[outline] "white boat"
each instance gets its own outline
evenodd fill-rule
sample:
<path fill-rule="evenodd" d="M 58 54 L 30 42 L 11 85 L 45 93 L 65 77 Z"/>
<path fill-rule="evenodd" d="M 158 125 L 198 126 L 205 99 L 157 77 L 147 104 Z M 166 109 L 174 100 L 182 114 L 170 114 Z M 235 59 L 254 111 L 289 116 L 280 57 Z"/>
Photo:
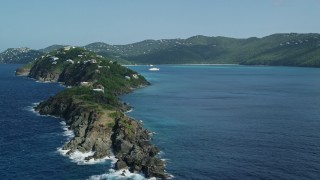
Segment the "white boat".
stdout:
<path fill-rule="evenodd" d="M 159 71 L 161 69 L 159 68 L 150 68 L 149 71 Z"/>

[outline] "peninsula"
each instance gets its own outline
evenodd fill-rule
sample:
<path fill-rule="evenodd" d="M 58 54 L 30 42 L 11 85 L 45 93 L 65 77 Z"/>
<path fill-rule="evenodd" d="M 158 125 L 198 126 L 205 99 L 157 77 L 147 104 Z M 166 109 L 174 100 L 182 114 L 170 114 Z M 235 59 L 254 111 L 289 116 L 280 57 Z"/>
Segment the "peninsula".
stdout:
<path fill-rule="evenodd" d="M 157 156 L 160 150 L 150 142 L 151 138 L 149 131 L 143 128 L 141 123 L 125 115 L 125 113 L 130 107 L 119 100 L 118 95 L 132 92 L 134 89 L 149 85 L 145 78 L 134 71 L 120 65 L 118 63 L 89 51 L 82 48 L 70 47 L 64 47 L 46 54 L 38 58 L 34 61 L 20 68 L 16 72 L 17 75 L 26 75 L 31 78 L 41 81 L 52 82 L 59 82 L 65 85 L 66 89 L 45 101 L 40 103 L 35 109 L 42 115 L 51 115 L 65 119 L 66 123 L 74 133 L 75 137 L 63 146 L 63 150 L 68 150 L 68 154 L 77 151 L 84 152 L 95 152 L 92 156 L 87 157 L 86 160 L 95 159 L 99 159 L 113 155 L 118 159 L 115 166 L 116 169 L 128 169 L 132 172 L 140 173 L 144 173 L 147 178 L 152 177 L 166 179 L 169 177 L 165 170 L 165 162 Z"/>

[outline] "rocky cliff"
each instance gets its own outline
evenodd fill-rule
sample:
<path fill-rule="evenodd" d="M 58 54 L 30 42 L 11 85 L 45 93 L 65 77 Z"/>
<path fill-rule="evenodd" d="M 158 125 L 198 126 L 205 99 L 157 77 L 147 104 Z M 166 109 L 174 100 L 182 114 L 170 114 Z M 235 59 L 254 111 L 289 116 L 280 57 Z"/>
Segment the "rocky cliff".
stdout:
<path fill-rule="evenodd" d="M 148 177 L 168 178 L 169 177 L 167 173 L 165 173 L 165 165 L 164 161 L 160 159 L 156 156 L 160 150 L 149 142 L 151 139 L 149 130 L 144 129 L 140 123 L 128 117 L 122 116 L 117 119 L 114 127 L 113 127 L 112 144 L 113 149 L 117 159 L 119 159 L 116 164 L 116 168 L 119 169 L 129 167 L 132 172 L 142 172 Z"/>
<path fill-rule="evenodd" d="M 165 163 L 156 156 L 159 152 L 158 148 L 151 144 L 150 132 L 142 127 L 141 123 L 133 119 L 128 117 L 123 113 L 119 111 L 106 110 L 100 107 L 90 107 L 85 103 L 72 98 L 70 98 L 55 96 L 39 104 L 36 109 L 41 115 L 51 115 L 63 118 L 65 119 L 67 125 L 74 131 L 75 137 L 63 146 L 63 150 L 68 150 L 68 154 L 77 151 L 84 152 L 82 153 L 93 151 L 95 155 L 85 158 L 88 160 L 93 159 L 99 159 L 114 154 L 118 160 L 116 164 L 116 169 L 128 168 L 131 172 L 143 172 L 148 177 L 169 178 L 165 170 Z"/>
<path fill-rule="evenodd" d="M 75 134 L 74 138 L 68 142 L 63 147 L 64 150 L 68 150 L 68 154 L 76 151 L 85 152 L 95 152 L 92 156 L 86 158 L 86 160 L 103 158 L 114 154 L 118 160 L 116 164 L 116 169 L 121 169 L 126 168 L 133 172 L 143 172 L 146 177 L 155 177 L 165 179 L 169 177 L 165 170 L 165 163 L 157 156 L 159 149 L 151 144 L 149 131 L 143 128 L 142 124 L 126 116 L 123 111 L 129 107 L 119 101 L 117 95 L 130 92 L 135 88 L 150 84 L 141 75 L 112 61 L 101 58 L 92 53 L 82 49 L 66 50 L 62 49 L 41 58 L 33 64 L 30 70 L 29 77 L 42 81 L 60 82 L 64 84 L 73 87 L 68 88 L 38 105 L 35 109 L 42 115 L 51 115 L 65 119 L 66 123 Z M 17 72 L 25 72 L 22 70 L 17 70 Z"/>
<path fill-rule="evenodd" d="M 70 141 L 64 145 L 63 150 L 69 150 L 68 153 L 71 153 L 77 150 L 81 152 L 88 152 L 92 151 L 95 152 L 93 156 L 87 158 L 88 160 L 92 158 L 97 159 L 102 158 L 106 156 L 110 156 L 112 152 L 111 144 L 112 124 L 114 124 L 114 120 L 110 117 L 108 117 L 109 111 L 98 108 L 92 108 L 88 106 L 83 102 L 77 100 L 71 97 L 52 97 L 46 101 L 42 102 L 34 109 L 43 115 L 52 115 L 58 117 L 64 118 L 67 124 L 74 133 L 75 137 Z"/>

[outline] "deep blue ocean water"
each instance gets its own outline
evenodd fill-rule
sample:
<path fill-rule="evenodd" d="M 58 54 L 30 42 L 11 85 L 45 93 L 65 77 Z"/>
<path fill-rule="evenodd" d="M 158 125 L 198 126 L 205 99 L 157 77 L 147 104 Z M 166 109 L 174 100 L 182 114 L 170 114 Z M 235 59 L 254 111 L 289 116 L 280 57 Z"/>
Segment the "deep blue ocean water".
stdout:
<path fill-rule="evenodd" d="M 61 179 L 86 179 L 93 175 L 102 173 L 108 171 L 111 162 L 106 162 L 101 164 L 91 165 L 78 165 L 66 157 L 62 156 L 57 150 L 66 142 L 68 137 L 64 136 L 64 131 L 60 123 L 62 120 L 51 117 L 40 116 L 31 111 L 33 105 L 54 95 L 64 88 L 56 83 L 38 83 L 31 79 L 24 77 L 16 77 L 14 74 L 15 69 L 22 65 L 0 65 L 0 180 L 15 179 L 50 179 L 54 180 Z"/>
<path fill-rule="evenodd" d="M 120 97 L 125 101 L 134 106 L 134 110 L 127 114 L 144 122 L 144 126 L 155 133 L 152 141 L 162 150 L 161 157 L 167 160 L 167 171 L 177 179 L 320 179 L 320 69 L 312 68 L 245 66 L 158 66 L 160 71 L 148 71 L 148 66 L 134 66 L 130 67 L 145 76 L 153 85 L 137 90 L 133 93 Z M 33 104 L 46 99 L 63 89 L 59 84 L 37 83 L 33 80 L 23 77 L 14 77 L 14 71 L 19 65 L 0 65 L 0 179 L 88 179 L 94 175 L 101 175 L 108 172 L 110 167 L 110 161 L 92 165 L 80 165 L 63 156 L 56 150 L 68 140 L 61 125 L 61 120 L 56 118 L 40 116 L 30 110 Z M 110 176 L 93 176 L 97 177 L 108 177 Z"/>

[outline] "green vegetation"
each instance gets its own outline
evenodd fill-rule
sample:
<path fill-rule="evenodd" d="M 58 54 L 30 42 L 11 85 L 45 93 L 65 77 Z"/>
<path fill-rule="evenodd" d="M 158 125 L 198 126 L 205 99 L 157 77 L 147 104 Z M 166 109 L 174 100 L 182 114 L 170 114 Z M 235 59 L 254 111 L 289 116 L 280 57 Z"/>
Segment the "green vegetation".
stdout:
<path fill-rule="evenodd" d="M 145 40 L 141 42 L 125 45 L 111 45 L 100 42 L 94 43 L 84 46 L 84 49 L 79 48 L 69 49 L 76 54 L 87 50 L 85 56 L 90 56 L 94 52 L 110 60 L 117 61 L 124 64 L 191 64 L 195 63 L 200 64 L 239 64 L 248 65 L 299 66 L 320 67 L 320 34 L 311 33 L 307 34 L 286 33 L 284 34 L 275 34 L 261 38 L 235 39 L 236 38 L 218 37 L 196 36 L 186 39 Z M 24 48 L 10 53 L 14 49 L 0 54 L 0 62 L 9 63 L 26 63 L 42 55 L 49 50 L 53 50 L 57 57 L 64 58 L 69 58 L 73 57 L 73 53 L 64 54 L 61 50 L 61 45 L 56 45 L 43 49 L 37 55 L 36 51 Z"/>
<path fill-rule="evenodd" d="M 111 129 L 113 128 L 115 124 L 115 120 L 112 121 L 107 124 L 107 126 L 110 130 Z"/>
<path fill-rule="evenodd" d="M 38 50 L 44 53 L 49 53 L 58 49 L 60 49 L 66 46 L 63 45 L 52 45 L 43 49 L 40 49 Z"/>
<path fill-rule="evenodd" d="M 183 45 L 179 45 L 156 52 L 127 57 L 131 61 L 142 64 L 170 64 L 193 63 L 214 63 L 218 64 L 222 63 L 252 65 L 272 65 L 276 66 L 280 65 L 287 66 L 301 66 L 320 67 L 320 34 L 292 34 L 277 34 L 261 38 L 238 39 L 234 39 L 222 37 L 212 37 L 196 36 L 185 40 Z"/>
<path fill-rule="evenodd" d="M 28 48 L 10 48 L 5 51 L 1 53 L 0 54 L 0 65 L 1 63 L 16 64 L 25 64 L 30 62 L 43 55 L 43 53 L 39 51 L 30 49 Z"/>
<path fill-rule="evenodd" d="M 117 111 L 110 113 L 109 116 L 110 117 L 114 119 L 121 117 L 121 113 Z"/>
<path fill-rule="evenodd" d="M 256 65 L 266 65 L 301 66 L 320 67 L 320 34 L 304 34 L 288 33 L 286 34 L 276 34 L 262 38 L 237 39 L 224 37 L 216 37 L 196 36 L 186 39 L 152 40 L 148 40 L 128 45 L 118 46 L 113 46 L 101 43 L 94 43 L 86 46 L 89 50 L 108 53 L 112 53 L 119 57 L 126 59 L 133 64 L 183 64 L 187 63 L 208 64 L 233 64 Z"/>
<path fill-rule="evenodd" d="M 148 83 L 145 78 L 139 75 L 134 71 L 120 65 L 116 62 L 114 62 L 110 59 L 98 55 L 93 52 L 81 48 L 77 48 L 64 48 L 53 51 L 38 59 L 32 63 L 25 66 L 23 68 L 27 67 L 31 68 L 29 76 L 33 78 L 45 81 L 55 81 L 62 82 L 69 87 L 55 96 L 59 99 L 68 99 L 72 98 L 74 101 L 78 102 L 91 109 L 99 110 L 102 108 L 113 110 L 117 110 L 123 107 L 117 96 L 129 92 L 133 89 L 143 85 L 147 85 Z"/>
<path fill-rule="evenodd" d="M 130 122 L 129 120 L 125 118 L 121 118 L 119 122 L 119 125 L 124 127 L 126 131 L 124 131 L 128 134 L 126 134 L 128 139 L 132 138 L 135 132 L 135 130 L 134 125 L 131 124 L 131 120 Z"/>

